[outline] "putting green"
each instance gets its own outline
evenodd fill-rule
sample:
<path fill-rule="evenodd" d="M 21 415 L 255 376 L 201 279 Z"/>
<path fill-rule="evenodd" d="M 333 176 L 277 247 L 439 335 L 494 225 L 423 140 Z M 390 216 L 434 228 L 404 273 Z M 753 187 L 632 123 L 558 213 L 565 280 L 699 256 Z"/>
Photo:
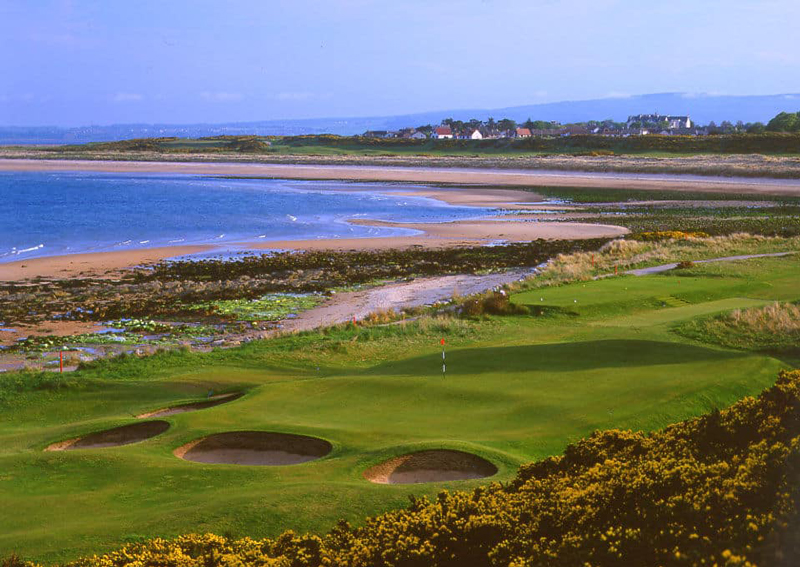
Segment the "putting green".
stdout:
<path fill-rule="evenodd" d="M 421 484 L 372 484 L 363 472 L 390 459 L 419 451 L 443 449 L 473 453 L 498 467 L 491 480 L 510 480 L 519 464 L 561 452 L 565 445 L 597 429 L 617 427 L 649 430 L 729 404 L 768 386 L 785 363 L 767 355 L 693 343 L 668 331 L 673 321 L 768 300 L 800 299 L 800 287 L 787 285 L 792 275 L 800 282 L 800 261 L 786 257 L 761 262 L 757 273 L 735 265 L 726 275 L 719 265 L 706 274 L 698 268 L 688 278 L 665 275 L 619 278 L 520 293 L 513 301 L 550 308 L 544 316 L 512 316 L 460 324 L 448 331 L 447 374 L 442 378 L 438 329 L 386 328 L 346 330 L 292 337 L 204 355 L 192 354 L 118 363 L 82 373 L 79 385 L 58 390 L 23 392 L 4 407 L 0 429 L 0 496 L 7 513 L 0 517 L 0 556 L 16 551 L 31 559 L 54 561 L 107 550 L 137 538 L 207 531 L 238 536 L 274 535 L 285 529 L 325 531 L 341 517 L 354 521 L 406 503 L 409 494 L 434 496 L 441 488 L 466 488 L 486 483 L 487 479 Z M 230 431 L 265 431 L 309 436 L 331 443 L 331 453 L 307 463 L 271 467 L 189 462 L 172 455 L 175 449 L 202 437 Z M 156 437 L 129 446 L 44 452 L 50 443 L 136 422 L 136 414 L 202 399 L 209 391 L 244 391 L 242 398 L 207 409 L 165 416 L 171 427 Z M 679 305 L 662 305 L 666 297 L 677 298 Z"/>

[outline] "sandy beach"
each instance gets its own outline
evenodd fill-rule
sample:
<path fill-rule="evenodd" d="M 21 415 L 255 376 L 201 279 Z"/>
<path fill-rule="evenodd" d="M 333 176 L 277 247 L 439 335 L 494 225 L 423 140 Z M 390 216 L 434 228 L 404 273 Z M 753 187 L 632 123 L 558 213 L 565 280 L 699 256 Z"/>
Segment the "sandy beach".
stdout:
<path fill-rule="evenodd" d="M 444 223 L 392 223 L 359 219 L 351 222 L 364 225 L 408 228 L 423 231 L 424 235 L 414 236 L 245 242 L 226 245 L 225 249 L 260 250 L 333 250 L 337 251 L 399 249 L 414 247 L 435 248 L 482 245 L 497 241 L 522 242 L 540 239 L 577 239 L 613 237 L 627 233 L 627 229 L 615 226 L 572 223 L 517 221 L 471 221 Z M 56 279 L 76 277 L 118 277 L 126 268 L 153 263 L 169 258 L 211 251 L 218 247 L 211 245 L 195 245 L 43 257 L 4 263 L 0 263 L 0 281 L 20 281 L 38 277 Z"/>
<path fill-rule="evenodd" d="M 541 239 L 578 239 L 620 236 L 628 231 L 617 226 L 555 222 L 532 222 L 528 219 L 464 221 L 444 223 L 393 223 L 360 219 L 353 224 L 414 229 L 421 232 L 416 236 L 267 241 L 226 244 L 225 249 L 335 250 L 339 251 L 418 247 L 432 248 L 480 245 L 498 241 L 520 242 Z M 415 181 L 422 182 L 451 181 L 474 182 L 473 176 L 484 172 L 420 171 L 406 171 L 401 168 L 340 168 L 277 166 L 254 164 L 138 162 L 109 162 L 38 160 L 0 160 L 0 171 L 87 171 L 159 173 L 188 173 L 208 175 L 248 175 L 271 176 L 298 179 L 367 179 L 383 181 Z M 216 250 L 215 245 L 192 245 L 102 252 L 33 258 L 0 264 L 0 281 L 21 281 L 35 278 L 118 277 L 126 268 L 153 263 L 169 258 Z M 465 187 L 449 187 L 399 188 L 396 194 L 434 198 L 454 205 L 503 208 L 546 207 L 541 204 L 542 196 L 530 191 L 469 186 Z M 365 189 L 354 186 L 343 190 L 361 191 Z M 491 176 L 487 179 L 494 184 L 498 181 Z"/>
<path fill-rule="evenodd" d="M 445 184 L 441 186 L 415 188 L 399 185 L 391 190 L 395 194 L 433 198 L 453 205 L 504 208 L 564 209 L 563 205 L 542 205 L 543 196 L 513 187 L 557 186 L 628 189 L 729 192 L 739 192 L 743 195 L 800 195 L 800 182 L 733 178 L 706 178 L 635 174 L 599 174 L 574 172 L 523 171 L 478 169 L 304 165 L 249 163 L 154 162 L 0 159 L 0 171 L 82 171 L 128 173 L 172 173 L 226 176 L 246 176 L 274 178 Z M 518 216 L 513 220 L 460 221 L 445 223 L 395 223 L 362 219 L 354 220 L 354 224 L 415 229 L 423 233 L 418 236 L 244 242 L 226 245 L 226 249 L 339 250 L 364 250 L 385 248 L 472 246 L 498 241 L 518 242 L 539 239 L 577 239 L 621 236 L 628 231 L 622 227 L 574 222 L 547 222 L 555 218 L 568 219 L 569 215 L 556 217 Z M 79 254 L 36 258 L 0 264 L 0 281 L 17 281 L 34 278 L 117 277 L 124 268 L 157 262 L 167 258 L 215 250 L 214 245 L 194 245 Z M 350 191 L 368 190 L 355 185 L 341 190 Z"/>
<path fill-rule="evenodd" d="M 594 238 L 617 237 L 628 233 L 627 229 L 619 226 L 569 222 L 552 222 L 527 220 L 519 221 L 489 220 L 448 222 L 444 223 L 404 223 L 360 219 L 351 221 L 354 224 L 398 228 L 407 228 L 424 231 L 428 236 L 442 239 L 477 238 L 485 240 L 503 240 L 513 242 L 529 241 L 539 239 L 567 239 L 572 240 Z"/>
<path fill-rule="evenodd" d="M 433 183 L 503 187 L 571 187 L 718 192 L 738 192 L 751 195 L 787 195 L 800 196 L 800 180 L 729 177 L 707 177 L 667 174 L 575 172 L 544 170 L 481 169 L 420 167 L 331 165 L 304 165 L 257 163 L 135 161 L 8 159 L 0 159 L 0 171 L 78 171 L 142 173 L 174 173 L 229 176 L 250 176 L 289 179 L 301 179 Z"/>
<path fill-rule="evenodd" d="M 203 252 L 214 248 L 210 246 L 183 246 L 103 252 L 41 257 L 4 263 L 0 263 L 0 281 L 17 281 L 39 277 L 52 279 L 67 278 L 78 276 L 85 277 L 111 277 L 119 275 L 122 269 L 138 265 L 154 263 L 169 257 Z"/>

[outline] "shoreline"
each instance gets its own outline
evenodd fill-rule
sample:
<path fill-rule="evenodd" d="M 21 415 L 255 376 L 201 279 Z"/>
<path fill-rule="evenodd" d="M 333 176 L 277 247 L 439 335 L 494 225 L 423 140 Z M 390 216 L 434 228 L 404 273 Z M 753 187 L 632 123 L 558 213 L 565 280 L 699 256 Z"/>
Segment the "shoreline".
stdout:
<path fill-rule="evenodd" d="M 203 253 L 269 250 L 308 250 L 363 251 L 418 247 L 437 248 L 488 245 L 499 241 L 522 242 L 540 239 L 577 239 L 621 236 L 629 231 L 621 227 L 596 224 L 553 222 L 533 222 L 529 219 L 507 220 L 470 220 L 439 223 L 399 223 L 361 219 L 348 221 L 358 225 L 415 229 L 421 235 L 280 240 L 182 245 L 33 257 L 0 263 L 0 281 L 15 282 L 38 278 L 59 279 L 77 277 L 118 278 L 128 269 L 173 258 Z M 423 187 L 369 188 L 351 187 L 339 189 L 348 192 L 371 191 L 435 199 L 451 205 L 502 209 L 507 208 L 521 209 L 534 206 L 538 209 L 553 208 L 564 209 L 563 205 L 542 205 L 544 197 L 533 192 L 513 188 L 499 189 L 473 187 Z M 65 170 L 63 161 L 0 160 L 0 171 L 100 171 L 124 173 L 190 173 L 200 175 L 231 173 L 227 168 L 233 168 L 241 174 L 241 164 L 215 164 L 139 162 L 66 162 L 70 167 Z M 308 167 L 294 170 L 297 179 L 308 179 Z"/>
<path fill-rule="evenodd" d="M 244 162 L 70 160 L 25 158 L 0 158 L 0 171 L 84 171 L 118 173 L 177 173 L 201 175 L 242 176 L 288 179 L 395 182 L 494 187 L 568 187 L 706 192 L 717 193 L 743 193 L 759 195 L 800 196 L 800 180 L 792 179 L 748 177 L 720 177 L 685 174 L 602 172 L 543 170 L 521 170 L 507 169 L 356 165 L 280 164 Z"/>
<path fill-rule="evenodd" d="M 244 251 L 260 250 L 307 251 L 367 251 L 418 247 L 431 248 L 445 248 L 487 245 L 497 241 L 524 242 L 540 239 L 565 239 L 570 240 L 622 236 L 628 230 L 618 226 L 578 223 L 515 221 L 455 221 L 447 223 L 417 223 L 409 224 L 359 219 L 350 222 L 364 225 L 409 228 L 424 231 L 424 235 L 329 239 L 260 241 L 232 243 L 223 247 L 215 245 L 195 245 L 49 256 L 0 263 L 0 282 L 18 282 L 35 278 L 62 279 L 77 277 L 117 278 L 125 271 L 141 265 L 152 264 L 171 258 L 215 251 L 240 249 Z"/>
<path fill-rule="evenodd" d="M 0 171 L 83 171 L 117 173 L 172 173 L 193 175 L 397 183 L 442 184 L 422 187 L 395 186 L 384 192 L 402 195 L 431 198 L 453 205 L 504 209 L 511 208 L 564 209 L 564 205 L 543 204 L 544 196 L 517 188 L 536 186 L 721 192 L 761 195 L 800 195 L 800 181 L 744 178 L 700 178 L 689 176 L 569 172 L 330 165 L 294 165 L 224 162 L 160 162 L 9 159 L 0 158 Z M 617 237 L 627 233 L 627 229 L 615 225 L 560 222 L 519 217 L 515 220 L 486 219 L 437 223 L 399 223 L 361 219 L 351 220 L 353 224 L 419 230 L 422 235 L 333 239 L 287 240 L 170 246 L 37 257 L 0 263 L 0 281 L 20 281 L 34 278 L 117 277 L 126 269 L 170 258 L 214 251 L 261 250 L 379 250 L 393 248 L 479 246 L 501 241 L 520 242 L 540 239 L 571 239 Z M 375 191 L 375 189 L 352 186 L 340 191 Z"/>

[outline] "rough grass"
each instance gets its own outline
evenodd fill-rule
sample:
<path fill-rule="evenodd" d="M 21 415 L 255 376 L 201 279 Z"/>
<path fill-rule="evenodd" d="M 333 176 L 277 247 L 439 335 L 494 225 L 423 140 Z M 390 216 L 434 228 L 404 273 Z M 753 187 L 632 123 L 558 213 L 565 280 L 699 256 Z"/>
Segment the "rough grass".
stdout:
<path fill-rule="evenodd" d="M 708 343 L 716 343 L 727 347 L 752 350 L 777 350 L 800 349 L 800 306 L 791 303 L 777 302 L 761 308 L 737 309 L 730 313 L 709 318 L 691 321 L 677 327 L 676 331 L 684 336 Z"/>
<path fill-rule="evenodd" d="M 617 239 L 606 244 L 597 252 L 578 252 L 570 254 L 561 254 L 549 261 L 539 274 L 523 283 L 521 288 L 542 287 L 577 281 L 587 281 L 598 275 L 614 273 L 615 267 L 620 271 L 635 268 L 678 262 L 742 255 L 792 251 L 800 251 L 800 237 L 784 238 L 737 233 L 733 235 L 702 238 L 681 238 L 658 241 L 643 241 L 628 239 Z"/>

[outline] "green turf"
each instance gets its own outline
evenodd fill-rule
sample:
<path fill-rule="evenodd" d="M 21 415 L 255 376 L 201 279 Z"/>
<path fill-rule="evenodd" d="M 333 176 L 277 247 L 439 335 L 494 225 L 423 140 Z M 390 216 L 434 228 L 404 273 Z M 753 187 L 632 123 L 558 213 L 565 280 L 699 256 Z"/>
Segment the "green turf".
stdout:
<path fill-rule="evenodd" d="M 777 300 L 800 300 L 800 258 L 790 257 L 701 265 L 679 273 L 638 277 L 628 276 L 522 292 L 513 301 L 540 308 L 541 315 L 504 317 L 447 325 L 448 373 L 442 378 L 438 328 L 389 327 L 306 334 L 203 355 L 186 353 L 102 365 L 78 375 L 72 386 L 60 389 L 22 391 L 0 406 L 0 495 L 5 513 L 0 518 L 0 557 L 16 551 L 29 558 L 54 561 L 107 550 L 138 538 L 205 530 L 235 536 L 272 536 L 285 529 L 325 531 L 341 516 L 353 522 L 405 503 L 410 494 L 431 496 L 443 488 L 468 488 L 486 480 L 403 486 L 372 485 L 360 476 L 367 467 L 410 450 L 443 447 L 475 452 L 498 465 L 496 480 L 510 480 L 519 464 L 561 452 L 566 444 L 596 429 L 617 427 L 650 430 L 730 404 L 769 385 L 786 362 L 763 353 L 734 350 L 687 340 L 670 330 L 675 323 L 711 313 Z M 319 461 L 284 467 L 250 467 L 188 463 L 172 456 L 172 449 L 209 433 L 245 429 L 302 433 L 330 440 L 335 450 Z M 49 443 L 132 421 L 137 413 L 204 397 L 208 391 L 248 391 L 242 399 L 209 409 L 167 417 L 172 428 L 154 439 L 124 447 L 55 453 L 42 451 Z"/>

